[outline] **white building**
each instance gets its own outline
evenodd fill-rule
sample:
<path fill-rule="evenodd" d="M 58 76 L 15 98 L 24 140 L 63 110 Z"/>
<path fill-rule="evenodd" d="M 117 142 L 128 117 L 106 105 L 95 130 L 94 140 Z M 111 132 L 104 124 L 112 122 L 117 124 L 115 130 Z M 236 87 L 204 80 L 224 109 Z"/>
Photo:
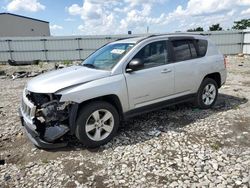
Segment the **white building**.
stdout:
<path fill-rule="evenodd" d="M 49 22 L 32 18 L 14 14 L 8 13 L 0 13 L 0 37 L 9 37 L 36 36 L 50 36 Z"/>

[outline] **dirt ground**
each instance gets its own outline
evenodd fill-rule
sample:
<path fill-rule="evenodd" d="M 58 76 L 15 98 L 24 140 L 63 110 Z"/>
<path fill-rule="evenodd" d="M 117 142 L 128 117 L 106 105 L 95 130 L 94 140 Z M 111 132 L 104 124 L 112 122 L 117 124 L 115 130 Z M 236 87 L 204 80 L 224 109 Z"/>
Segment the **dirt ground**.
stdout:
<path fill-rule="evenodd" d="M 226 84 L 220 89 L 217 104 L 210 110 L 200 110 L 188 104 L 182 104 L 139 116 L 123 123 L 116 137 L 109 143 L 99 149 L 89 150 L 82 147 L 77 141 L 73 141 L 65 148 L 45 151 L 34 147 L 23 132 L 18 115 L 21 94 L 25 84 L 30 78 L 22 78 L 13 80 L 10 76 L 0 76 L 0 188 L 5 187 L 193 187 L 250 187 L 250 181 L 250 62 L 250 58 L 241 58 L 234 56 L 228 56 L 228 76 Z M 24 70 L 35 71 L 45 69 L 52 69 L 54 65 L 13 67 L 6 65 L 0 65 L 0 74 L 3 69 L 9 75 L 16 71 Z"/>

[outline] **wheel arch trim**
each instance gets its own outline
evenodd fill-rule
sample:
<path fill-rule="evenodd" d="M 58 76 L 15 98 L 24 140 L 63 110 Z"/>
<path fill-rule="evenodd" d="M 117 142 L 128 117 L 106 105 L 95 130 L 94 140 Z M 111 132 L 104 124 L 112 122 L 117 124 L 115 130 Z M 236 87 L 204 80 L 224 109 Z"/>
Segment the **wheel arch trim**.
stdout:
<path fill-rule="evenodd" d="M 100 96 L 102 97 L 97 97 L 84 101 L 81 103 L 77 103 L 73 104 L 70 110 L 69 119 L 70 132 L 71 134 L 75 134 L 76 126 L 76 120 L 79 112 L 81 108 L 92 102 L 97 101 L 104 101 L 109 103 L 115 107 L 119 115 L 121 121 L 122 120 L 124 119 L 124 113 L 122 107 L 121 102 L 118 96 L 114 94 L 109 94 L 111 95 Z"/>

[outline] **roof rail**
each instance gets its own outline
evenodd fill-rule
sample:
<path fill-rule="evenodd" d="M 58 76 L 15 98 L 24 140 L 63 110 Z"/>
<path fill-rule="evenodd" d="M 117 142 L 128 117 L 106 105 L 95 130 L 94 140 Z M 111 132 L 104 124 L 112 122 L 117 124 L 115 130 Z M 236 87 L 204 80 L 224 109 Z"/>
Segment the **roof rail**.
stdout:
<path fill-rule="evenodd" d="M 137 36 L 132 36 L 130 37 L 119 38 L 114 41 L 118 41 L 127 39 L 139 37 Z"/>
<path fill-rule="evenodd" d="M 209 33 L 205 34 L 206 33 L 191 32 L 177 32 L 173 33 L 169 33 L 159 34 L 155 34 L 149 35 L 145 37 L 140 40 L 137 41 L 137 43 L 138 43 L 144 40 L 152 37 L 163 36 L 176 35 L 180 35 L 178 34 L 182 35 L 180 34 L 184 35 L 182 34 L 191 35 L 200 35 L 204 36 L 209 35 Z"/>
<path fill-rule="evenodd" d="M 175 34 L 182 34 L 195 35 L 200 35 L 204 36 L 209 34 L 198 32 L 178 32 L 174 33 L 170 33 L 174 35 Z"/>

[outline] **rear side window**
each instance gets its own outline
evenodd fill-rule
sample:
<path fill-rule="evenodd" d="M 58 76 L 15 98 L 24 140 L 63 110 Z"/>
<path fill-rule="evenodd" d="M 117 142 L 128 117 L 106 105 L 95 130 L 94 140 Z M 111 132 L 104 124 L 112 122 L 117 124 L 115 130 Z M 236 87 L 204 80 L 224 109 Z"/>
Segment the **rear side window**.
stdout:
<path fill-rule="evenodd" d="M 198 56 L 195 46 L 192 40 L 191 42 L 190 40 L 189 45 L 190 49 L 192 58 L 197 58 Z"/>
<path fill-rule="evenodd" d="M 175 56 L 175 61 L 183 61 L 196 58 L 199 57 L 201 57 L 199 52 L 197 48 L 196 41 L 194 40 L 175 40 L 177 41 L 172 41 L 173 48 Z"/>
<path fill-rule="evenodd" d="M 196 41 L 198 49 L 198 53 L 199 57 L 202 57 L 206 55 L 208 43 L 206 40 L 198 40 Z"/>
<path fill-rule="evenodd" d="M 185 40 L 175 40 L 177 41 L 172 41 L 172 43 L 175 55 L 175 60 L 178 61 L 182 61 L 187 60 L 192 58 L 192 56 L 189 45 L 189 41 Z"/>

